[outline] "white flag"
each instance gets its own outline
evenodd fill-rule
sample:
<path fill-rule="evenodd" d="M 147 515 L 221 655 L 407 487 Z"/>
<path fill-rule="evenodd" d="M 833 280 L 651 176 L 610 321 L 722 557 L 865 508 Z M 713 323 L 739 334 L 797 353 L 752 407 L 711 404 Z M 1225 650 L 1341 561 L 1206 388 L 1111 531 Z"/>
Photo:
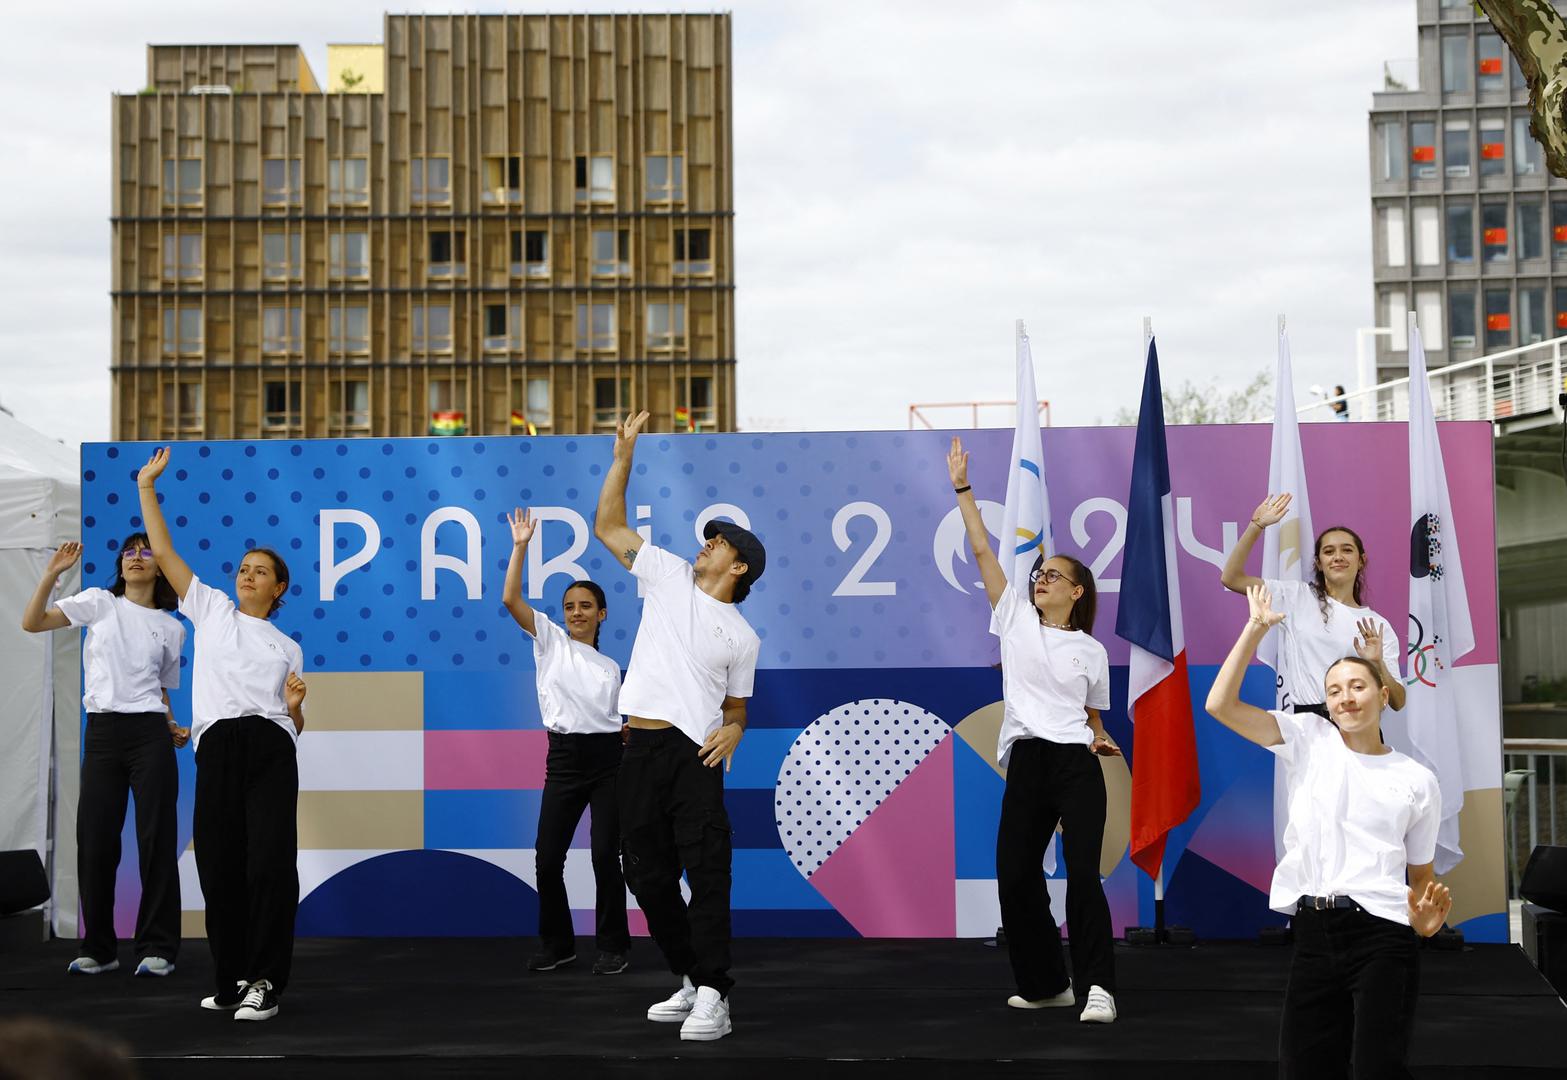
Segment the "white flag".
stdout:
<path fill-rule="evenodd" d="M 1385 728 L 1398 746 L 1431 768 L 1440 783 L 1442 806 L 1434 869 L 1446 874 L 1464 857 L 1459 842 L 1459 814 L 1464 804 L 1464 773 L 1454 673 L 1455 663 L 1474 648 L 1475 641 L 1443 460 L 1429 388 L 1423 347 L 1414 313 L 1408 315 L 1409 388 L 1410 577 L 1406 705 L 1400 718 Z"/>
<path fill-rule="evenodd" d="M 1041 432 L 1030 343 L 1022 320 L 1016 322 L 1016 421 L 1007 485 L 998 559 L 1011 587 L 1018 589 L 1025 604 L 1032 606 L 1032 586 L 1028 576 L 1041 550 L 1048 556 L 1053 552 L 1050 536 L 1050 513 L 1043 465 Z M 993 617 L 990 631 L 997 634 L 998 628 Z"/>
<path fill-rule="evenodd" d="M 1275 382 L 1275 413 L 1273 421 L 1267 492 L 1271 495 L 1289 492 L 1293 496 L 1285 518 L 1264 532 L 1261 577 L 1266 580 L 1297 579 L 1308 582 L 1313 579 L 1314 537 L 1293 389 L 1290 351 L 1286 332 L 1280 331 L 1278 342 Z M 1287 819 L 1288 796 L 1286 768 L 1282 760 L 1275 759 L 1274 830 L 1276 857 L 1282 860 L 1284 826 Z M 1265 635 L 1257 650 L 1259 661 L 1275 670 L 1276 708 L 1288 707 L 1277 659 L 1280 631 L 1276 629 Z"/>

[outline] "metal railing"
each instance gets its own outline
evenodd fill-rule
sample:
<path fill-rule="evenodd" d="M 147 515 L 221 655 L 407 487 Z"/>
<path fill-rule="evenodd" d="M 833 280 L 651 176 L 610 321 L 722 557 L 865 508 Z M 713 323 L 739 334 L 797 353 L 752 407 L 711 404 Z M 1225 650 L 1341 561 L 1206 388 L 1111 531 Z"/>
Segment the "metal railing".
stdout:
<path fill-rule="evenodd" d="M 1558 396 L 1564 392 L 1564 336 L 1427 371 L 1434 412 L 1438 420 L 1485 420 L 1501 426 L 1532 416 L 1542 422 L 1563 422 L 1563 410 Z M 1409 406 L 1409 377 L 1405 377 L 1315 402 L 1297 409 L 1300 420 L 1407 421 Z M 1347 415 L 1334 408 L 1338 402 L 1348 406 Z"/>
<path fill-rule="evenodd" d="M 1540 844 L 1556 845 L 1567 841 L 1567 739 L 1504 739 L 1504 815 L 1509 899 L 1517 896 L 1518 880 L 1530 854 Z"/>

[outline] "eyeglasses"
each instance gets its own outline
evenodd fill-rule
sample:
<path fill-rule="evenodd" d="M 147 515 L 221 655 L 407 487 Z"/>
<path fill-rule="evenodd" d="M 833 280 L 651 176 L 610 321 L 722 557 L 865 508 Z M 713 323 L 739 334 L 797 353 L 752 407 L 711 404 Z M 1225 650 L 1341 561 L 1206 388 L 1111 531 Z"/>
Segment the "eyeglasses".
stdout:
<path fill-rule="evenodd" d="M 1048 585 L 1063 580 L 1074 586 L 1079 584 L 1057 569 L 1052 567 L 1041 570 L 1035 570 L 1030 573 L 1029 579 L 1031 583 L 1035 583 L 1042 579 Z"/>
<path fill-rule="evenodd" d="M 140 558 L 144 559 L 151 558 L 154 554 L 153 550 L 149 547 L 129 547 L 122 550 L 120 554 L 122 558 Z"/>

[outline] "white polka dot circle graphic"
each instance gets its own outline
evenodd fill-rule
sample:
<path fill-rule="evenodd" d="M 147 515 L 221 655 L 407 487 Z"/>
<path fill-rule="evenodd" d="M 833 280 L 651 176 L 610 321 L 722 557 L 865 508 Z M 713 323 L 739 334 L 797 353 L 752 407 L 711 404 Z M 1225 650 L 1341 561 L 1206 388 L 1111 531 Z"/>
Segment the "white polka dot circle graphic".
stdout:
<path fill-rule="evenodd" d="M 917 706 L 893 699 L 863 699 L 836 707 L 809 724 L 795 740 L 781 766 L 775 790 L 775 818 L 784 849 L 797 869 L 808 878 L 849 838 L 952 730 L 945 721 Z"/>

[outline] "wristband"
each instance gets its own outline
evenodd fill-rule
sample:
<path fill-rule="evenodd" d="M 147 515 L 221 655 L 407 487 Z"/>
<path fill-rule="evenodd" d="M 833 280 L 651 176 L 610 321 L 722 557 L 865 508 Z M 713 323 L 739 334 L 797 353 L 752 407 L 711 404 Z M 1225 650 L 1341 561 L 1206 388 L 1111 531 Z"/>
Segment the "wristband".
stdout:
<path fill-rule="evenodd" d="M 954 494 L 960 494 L 971 491 L 971 485 L 965 485 L 961 487 L 954 488 Z"/>
<path fill-rule="evenodd" d="M 1265 531 L 1266 526 L 1259 522 L 1253 517 L 1250 522 L 1253 525 L 1257 527 L 1259 531 Z"/>

